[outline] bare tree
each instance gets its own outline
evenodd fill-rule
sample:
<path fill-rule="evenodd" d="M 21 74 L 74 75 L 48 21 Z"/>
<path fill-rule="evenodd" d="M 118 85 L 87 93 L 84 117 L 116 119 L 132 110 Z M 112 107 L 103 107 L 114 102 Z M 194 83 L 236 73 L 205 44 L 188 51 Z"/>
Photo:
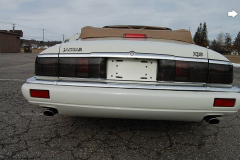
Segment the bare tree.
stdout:
<path fill-rule="evenodd" d="M 227 52 L 225 48 L 225 41 L 226 43 L 225 39 L 227 34 L 228 39 L 229 38 L 227 33 L 225 36 L 224 32 L 220 32 L 216 38 L 216 40 L 214 39 L 211 43 L 210 47 L 211 49 L 216 51 L 222 54 L 224 53 L 228 53 Z"/>
<path fill-rule="evenodd" d="M 219 47 L 215 39 L 212 41 L 211 41 L 210 45 L 210 49 L 215 50 L 213 51 L 217 51 Z"/>
<path fill-rule="evenodd" d="M 224 32 L 221 31 L 218 35 L 216 39 L 217 44 L 222 47 L 224 42 Z"/>
<path fill-rule="evenodd" d="M 239 55 L 240 53 L 240 31 L 234 41 L 234 48 L 238 53 Z"/>
<path fill-rule="evenodd" d="M 224 44 L 224 49 L 225 49 L 227 53 L 231 53 L 232 49 L 232 39 L 229 33 L 226 33 L 224 36 L 224 41 L 225 39 Z"/>

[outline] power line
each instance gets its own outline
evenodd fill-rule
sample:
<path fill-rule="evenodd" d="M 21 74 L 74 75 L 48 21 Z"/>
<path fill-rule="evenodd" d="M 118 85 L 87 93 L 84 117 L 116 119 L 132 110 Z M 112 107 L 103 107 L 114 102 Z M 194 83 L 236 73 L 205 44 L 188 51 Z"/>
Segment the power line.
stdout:
<path fill-rule="evenodd" d="M 0 23 L 9 24 L 11 24 L 13 28 L 13 32 L 15 29 L 15 27 L 16 25 L 30 29 L 40 30 L 38 31 L 42 30 L 43 32 L 42 36 L 42 40 L 44 41 L 44 37 L 50 37 L 50 36 L 45 36 L 45 32 L 51 33 L 52 34 L 59 35 L 59 37 L 62 36 L 63 38 L 63 42 L 64 40 L 64 34 L 56 33 L 46 29 L 35 28 L 26 26 L 24 25 L 18 24 L 7 22 L 0 21 Z M 52 37 L 54 36 L 51 36 L 51 38 Z M 49 38 L 45 38 L 47 39 Z"/>
<path fill-rule="evenodd" d="M 38 30 L 42 30 L 43 29 L 29 27 L 23 25 L 17 24 L 15 24 L 26 28 Z"/>
<path fill-rule="evenodd" d="M 4 22 L 0 21 L 0 23 L 11 24 L 12 26 L 12 24 L 21 26 L 26 28 L 33 29 L 40 30 L 42 29 L 34 28 L 30 27 L 19 24 L 14 23 Z"/>
<path fill-rule="evenodd" d="M 42 41 L 42 38 L 44 37 L 32 36 L 25 36 L 21 38 L 23 39 L 27 39 L 31 40 L 34 39 L 32 40 Z M 59 40 L 58 40 L 50 38 L 44 38 L 45 40 L 50 41 L 61 41 Z"/>
<path fill-rule="evenodd" d="M 43 38 L 39 36 L 23 36 L 23 38 L 29 37 L 38 38 Z"/>
<path fill-rule="evenodd" d="M 0 23 L 10 24 L 13 25 L 13 24 L 16 25 L 21 26 L 26 28 L 38 30 L 42 30 L 44 29 L 30 27 L 24 25 L 13 23 L 8 22 L 4 22 L 0 21 Z M 45 31 L 49 32 L 53 34 L 61 35 L 63 34 L 53 32 L 49 30 L 45 29 L 44 30 L 47 30 Z"/>
<path fill-rule="evenodd" d="M 49 32 L 53 34 L 62 35 L 62 34 L 57 33 L 50 31 L 46 29 L 47 32 Z"/>
<path fill-rule="evenodd" d="M 10 24 L 14 24 L 9 22 L 4 22 L 0 21 L 0 23 Z"/>
<path fill-rule="evenodd" d="M 54 36 L 44 36 L 47 37 L 63 37 L 61 35 L 57 36 L 58 35 Z"/>

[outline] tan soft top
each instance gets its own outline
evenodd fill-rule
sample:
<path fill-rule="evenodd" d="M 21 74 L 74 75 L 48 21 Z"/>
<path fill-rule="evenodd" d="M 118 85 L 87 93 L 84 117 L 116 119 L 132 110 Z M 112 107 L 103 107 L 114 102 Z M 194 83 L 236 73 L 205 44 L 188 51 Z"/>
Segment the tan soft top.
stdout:
<path fill-rule="evenodd" d="M 88 26 L 82 28 L 80 36 L 81 39 L 92 38 L 112 37 L 123 37 L 124 34 L 146 34 L 148 38 L 165 39 L 170 40 L 174 40 L 181 41 L 189 43 L 194 43 L 190 32 L 187 30 L 182 29 L 180 30 L 176 30 L 172 31 L 171 29 L 163 27 L 157 27 L 145 26 L 145 29 L 144 27 L 138 28 L 131 26 L 107 26 L 103 28 L 99 28 Z"/>

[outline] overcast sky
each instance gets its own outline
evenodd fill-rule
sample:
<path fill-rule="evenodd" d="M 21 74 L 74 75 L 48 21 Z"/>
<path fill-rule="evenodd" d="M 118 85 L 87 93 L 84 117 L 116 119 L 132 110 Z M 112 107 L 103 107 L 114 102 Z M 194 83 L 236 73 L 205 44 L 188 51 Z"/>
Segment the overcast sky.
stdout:
<path fill-rule="evenodd" d="M 0 22 L 9 22 L 5 23 L 0 23 L 0 29 L 8 30 L 12 29 L 12 25 L 8 23 L 17 23 L 15 29 L 23 30 L 24 34 L 24 38 L 33 39 L 42 39 L 42 29 L 47 29 L 45 32 L 45 40 L 62 40 L 62 34 L 65 34 L 65 38 L 74 34 L 75 33 L 80 33 L 83 26 L 93 26 L 100 27 L 108 25 L 147 25 L 168 27 L 174 29 L 190 29 L 193 36 L 200 23 L 207 22 L 209 40 L 213 40 L 220 31 L 230 34 L 234 39 L 240 30 L 240 0 L 159 0 L 80 0 L 0 0 Z M 235 18 L 228 17 L 227 12 L 234 10 L 239 13 Z M 31 28 L 38 28 L 36 29 L 29 29 Z"/>

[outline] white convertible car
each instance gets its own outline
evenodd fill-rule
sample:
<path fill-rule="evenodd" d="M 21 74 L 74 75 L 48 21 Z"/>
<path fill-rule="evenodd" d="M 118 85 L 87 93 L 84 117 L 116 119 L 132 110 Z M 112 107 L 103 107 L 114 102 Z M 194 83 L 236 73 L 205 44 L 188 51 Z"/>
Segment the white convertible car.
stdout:
<path fill-rule="evenodd" d="M 232 85 L 233 77 L 233 65 L 229 60 L 220 54 L 209 49 L 195 45 L 192 39 L 190 31 L 184 30 L 177 30 L 173 31 L 169 28 L 145 26 L 106 26 L 102 28 L 88 27 L 83 27 L 79 41 L 60 44 L 47 49 L 37 56 L 35 66 L 35 76 L 28 79 L 22 87 L 22 92 L 25 98 L 32 104 L 46 108 L 44 114 L 48 116 L 52 116 L 56 114 L 72 116 L 97 117 L 144 119 L 167 120 L 186 121 L 200 121 L 204 119 L 211 124 L 215 124 L 219 122 L 218 117 L 234 114 L 240 109 L 240 89 Z"/>

